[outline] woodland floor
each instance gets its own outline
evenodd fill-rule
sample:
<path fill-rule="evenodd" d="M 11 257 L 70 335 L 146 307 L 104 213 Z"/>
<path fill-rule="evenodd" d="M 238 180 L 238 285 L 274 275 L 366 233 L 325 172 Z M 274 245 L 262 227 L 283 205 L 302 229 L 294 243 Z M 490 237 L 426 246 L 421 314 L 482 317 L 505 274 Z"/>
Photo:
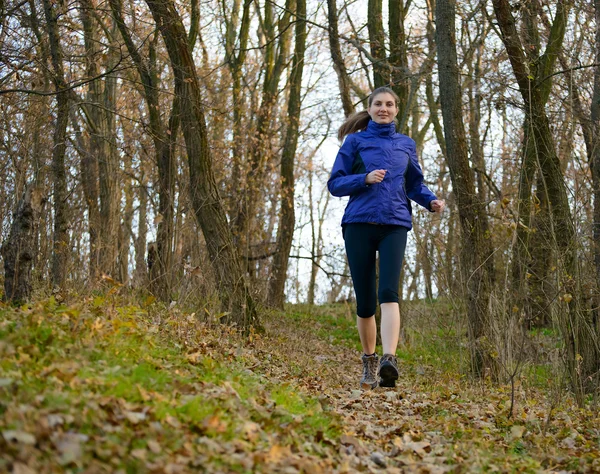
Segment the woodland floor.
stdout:
<path fill-rule="evenodd" d="M 401 376 L 396 389 L 358 390 L 360 363 L 354 321 L 347 307 L 291 307 L 284 313 L 263 314 L 265 332 L 243 340 L 235 331 L 174 308 L 170 310 L 148 299 L 137 305 L 126 304 L 124 298 L 110 294 L 59 305 L 53 298 L 20 308 L 0 307 L 0 471 L 18 474 L 60 472 L 111 473 L 266 472 L 299 473 L 394 472 L 403 473 L 520 472 L 600 472 L 600 420 L 597 408 L 578 409 L 561 386 L 519 377 L 514 390 L 515 401 L 511 417 L 511 386 L 469 381 L 459 370 L 461 353 L 448 347 L 435 350 L 425 344 L 400 349 Z"/>

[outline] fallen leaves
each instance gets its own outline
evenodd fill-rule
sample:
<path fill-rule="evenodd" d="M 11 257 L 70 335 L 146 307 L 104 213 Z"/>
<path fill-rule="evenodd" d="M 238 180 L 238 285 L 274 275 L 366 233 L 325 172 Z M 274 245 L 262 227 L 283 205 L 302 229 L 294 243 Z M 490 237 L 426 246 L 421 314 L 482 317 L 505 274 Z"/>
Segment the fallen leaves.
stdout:
<path fill-rule="evenodd" d="M 596 470 L 598 414 L 579 410 L 567 399 L 548 417 L 549 402 L 543 393 L 533 393 L 509 415 L 507 391 L 501 386 L 478 387 L 427 362 L 405 363 L 396 389 L 357 390 L 360 366 L 357 351 L 340 343 L 345 319 L 333 324 L 307 316 L 292 323 L 284 317 L 266 318 L 267 334 L 255 334 L 250 343 L 230 328 L 201 323 L 195 315 L 182 315 L 175 306 L 150 323 L 145 312 L 152 304 L 119 306 L 116 292 L 67 308 L 54 303 L 39 303 L 28 309 L 0 311 L 0 370 L 0 449 L 7 458 L 0 460 L 0 470 L 20 474 L 86 469 L 90 472 L 116 472 L 125 470 L 172 473 L 240 471 L 326 473 L 374 472 L 441 473 L 465 469 L 472 471 Z M 314 336 L 317 327 L 323 337 Z"/>

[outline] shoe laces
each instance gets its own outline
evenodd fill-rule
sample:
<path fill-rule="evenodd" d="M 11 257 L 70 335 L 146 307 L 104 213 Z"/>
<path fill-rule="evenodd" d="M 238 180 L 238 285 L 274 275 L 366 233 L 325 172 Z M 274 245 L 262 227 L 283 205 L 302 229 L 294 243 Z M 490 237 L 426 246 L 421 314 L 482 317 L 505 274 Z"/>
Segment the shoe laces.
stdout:
<path fill-rule="evenodd" d="M 363 360 L 364 364 L 363 365 L 363 376 L 372 375 L 376 375 L 377 372 L 378 358 L 377 356 L 371 356 L 369 357 L 364 357 Z"/>

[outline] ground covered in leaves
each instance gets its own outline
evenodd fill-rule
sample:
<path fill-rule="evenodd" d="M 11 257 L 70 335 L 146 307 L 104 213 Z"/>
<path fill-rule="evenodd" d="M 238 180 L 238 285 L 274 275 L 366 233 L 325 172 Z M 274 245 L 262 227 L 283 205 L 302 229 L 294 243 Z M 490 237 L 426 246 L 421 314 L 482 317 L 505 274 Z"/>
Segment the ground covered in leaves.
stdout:
<path fill-rule="evenodd" d="M 298 473 L 395 472 L 417 473 L 506 472 L 600 472 L 600 420 L 596 408 L 578 409 L 560 384 L 535 384 L 519 378 L 514 387 L 467 380 L 456 362 L 460 352 L 434 350 L 425 343 L 415 347 L 404 346 L 399 352 L 402 374 L 396 389 L 358 390 L 360 363 L 353 318 L 348 307 L 291 307 L 284 313 L 263 314 L 265 332 L 243 338 L 233 330 L 210 321 L 210 317 L 163 307 L 150 300 L 132 306 L 114 293 L 59 305 L 53 298 L 20 308 L 0 307 L 0 471 L 18 474 L 62 472 L 108 473 L 267 472 Z"/>

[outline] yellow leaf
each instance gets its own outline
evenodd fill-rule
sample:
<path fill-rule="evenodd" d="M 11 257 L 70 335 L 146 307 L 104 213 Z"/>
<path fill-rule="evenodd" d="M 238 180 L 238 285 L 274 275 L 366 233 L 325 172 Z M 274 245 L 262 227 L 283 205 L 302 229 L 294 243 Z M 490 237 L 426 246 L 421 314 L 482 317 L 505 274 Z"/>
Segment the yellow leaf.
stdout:
<path fill-rule="evenodd" d="M 527 429 L 523 426 L 519 425 L 513 425 L 511 428 L 510 435 L 510 439 L 512 440 L 516 440 L 522 438 L 526 430 Z"/>
<path fill-rule="evenodd" d="M 273 445 L 268 452 L 266 456 L 265 461 L 269 463 L 278 463 L 291 455 L 291 450 L 288 446 Z"/>

